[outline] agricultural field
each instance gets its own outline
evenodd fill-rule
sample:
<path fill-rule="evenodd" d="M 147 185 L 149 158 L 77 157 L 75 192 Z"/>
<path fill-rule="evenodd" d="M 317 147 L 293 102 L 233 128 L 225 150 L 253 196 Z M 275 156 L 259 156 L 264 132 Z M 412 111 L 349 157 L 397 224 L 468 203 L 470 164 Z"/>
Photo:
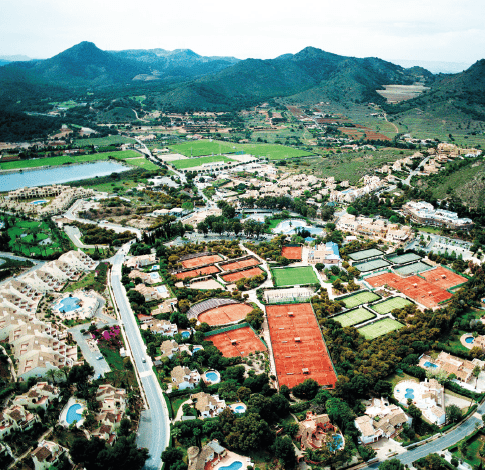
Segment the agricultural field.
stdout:
<path fill-rule="evenodd" d="M 113 136 L 89 138 L 78 139 L 74 140 L 74 145 L 82 147 L 91 146 L 91 145 L 98 146 L 104 146 L 121 144 L 126 143 L 133 143 L 136 141 L 131 138 L 117 135 L 113 135 Z"/>
<path fill-rule="evenodd" d="M 373 305 L 369 307 L 378 313 L 383 315 L 389 313 L 395 309 L 400 309 L 412 304 L 412 302 L 408 300 L 401 297 L 394 297 Z"/>
<path fill-rule="evenodd" d="M 376 322 L 358 329 L 359 333 L 363 335 L 367 340 L 372 340 L 378 337 L 399 329 L 404 326 L 399 322 L 389 318 L 385 318 Z"/>
<path fill-rule="evenodd" d="M 342 314 L 332 317 L 332 319 L 340 323 L 342 327 L 352 326 L 358 324 L 376 317 L 376 315 L 370 312 L 364 308 L 357 308 L 359 309 L 352 310 Z"/>
<path fill-rule="evenodd" d="M 59 166 L 71 163 L 73 164 L 97 161 L 102 160 L 107 160 L 110 156 L 119 160 L 124 160 L 136 157 L 140 157 L 139 153 L 132 150 L 125 150 L 127 151 L 113 152 L 107 152 L 89 155 L 78 155 L 70 156 L 66 155 L 60 156 L 18 161 L 0 163 L 0 170 L 8 170 L 15 169 L 32 168 L 44 166 Z"/>
<path fill-rule="evenodd" d="M 200 166 L 206 163 L 225 162 L 223 163 L 233 162 L 234 160 L 230 158 L 223 156 L 206 156 L 208 157 L 192 158 L 190 159 L 176 160 L 169 163 L 177 169 L 181 169 L 192 168 Z"/>
<path fill-rule="evenodd" d="M 319 283 L 316 275 L 311 266 L 306 266 L 304 267 L 286 268 L 272 269 L 271 272 L 273 277 L 274 283 L 276 287 L 298 285 L 310 284 Z"/>
<path fill-rule="evenodd" d="M 377 300 L 381 297 L 376 294 L 369 291 L 364 291 L 350 296 L 343 299 L 336 299 L 341 301 L 345 304 L 346 308 L 353 308 L 373 301 Z"/>

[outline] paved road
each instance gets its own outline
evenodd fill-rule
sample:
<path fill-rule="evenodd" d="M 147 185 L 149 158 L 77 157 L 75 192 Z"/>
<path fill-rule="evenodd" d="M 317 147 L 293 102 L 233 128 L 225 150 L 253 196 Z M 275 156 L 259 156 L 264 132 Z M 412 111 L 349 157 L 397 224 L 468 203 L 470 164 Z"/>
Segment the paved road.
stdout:
<path fill-rule="evenodd" d="M 65 232 L 74 244 L 76 247 L 84 249 L 94 248 L 98 247 L 101 248 L 105 248 L 108 246 L 106 245 L 87 245 L 85 244 L 80 240 L 81 234 L 80 230 L 76 227 L 67 225 L 63 227 Z"/>
<path fill-rule="evenodd" d="M 28 270 L 22 273 L 19 277 L 21 277 L 42 267 L 45 263 L 45 261 L 14 255 L 14 254 L 6 252 L 0 252 L 0 257 L 3 258 L 21 261 L 25 261 L 26 260 L 31 261 L 35 265 Z M 0 282 L 0 285 L 8 282 L 12 279 L 10 277 Z"/>
<path fill-rule="evenodd" d="M 426 164 L 430 157 L 428 156 L 423 159 L 415 170 L 411 171 L 409 175 L 403 182 L 407 185 L 409 186 L 411 181 L 412 177 L 421 171 L 421 166 L 423 166 Z"/>
<path fill-rule="evenodd" d="M 431 453 L 438 453 L 455 444 L 465 437 L 473 432 L 476 428 L 476 424 L 482 424 L 482 420 L 477 417 L 477 413 L 481 416 L 485 411 L 485 403 L 483 403 L 470 418 L 457 427 L 457 428 L 432 442 L 428 443 L 399 455 L 392 457 L 399 460 L 404 464 L 409 465 L 416 460 L 426 456 Z M 377 463 L 370 465 L 369 468 L 377 468 L 381 462 L 377 462 Z"/>
<path fill-rule="evenodd" d="M 146 353 L 143 341 L 133 313 L 126 296 L 126 292 L 121 283 L 121 267 L 129 245 L 127 244 L 114 256 L 111 278 L 112 289 L 120 312 L 121 317 L 132 352 L 134 365 L 138 370 L 150 410 L 143 412 L 137 439 L 138 446 L 148 448 L 150 456 L 145 465 L 145 470 L 158 470 L 162 465 L 161 454 L 169 444 L 170 428 L 170 422 L 163 394 L 152 368 L 152 363 L 150 357 Z M 141 361 L 146 358 L 146 362 Z"/>

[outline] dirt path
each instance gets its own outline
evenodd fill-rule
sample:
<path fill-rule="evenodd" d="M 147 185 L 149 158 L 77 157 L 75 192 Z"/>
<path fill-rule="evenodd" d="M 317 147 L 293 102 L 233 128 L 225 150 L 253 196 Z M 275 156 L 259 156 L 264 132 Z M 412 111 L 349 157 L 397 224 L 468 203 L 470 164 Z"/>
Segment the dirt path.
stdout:
<path fill-rule="evenodd" d="M 390 122 L 387 118 L 387 114 L 385 113 L 384 112 L 384 117 L 385 121 L 392 125 L 394 127 L 395 131 L 398 135 L 399 132 L 399 129 L 398 128 L 394 123 Z"/>

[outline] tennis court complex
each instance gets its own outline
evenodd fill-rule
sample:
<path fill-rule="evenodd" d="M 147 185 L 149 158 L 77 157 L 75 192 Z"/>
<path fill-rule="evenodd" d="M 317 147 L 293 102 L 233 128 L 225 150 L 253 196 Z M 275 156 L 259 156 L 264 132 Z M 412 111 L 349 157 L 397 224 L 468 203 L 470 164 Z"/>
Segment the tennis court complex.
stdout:
<path fill-rule="evenodd" d="M 378 258 L 370 261 L 356 264 L 352 265 L 361 272 L 363 273 L 376 270 L 382 268 L 389 266 L 390 266 L 391 263 L 383 259 Z"/>
<path fill-rule="evenodd" d="M 302 258 L 302 247 L 300 246 L 284 246 L 282 249 L 282 256 L 290 260 L 301 260 Z"/>
<path fill-rule="evenodd" d="M 393 268 L 395 272 L 399 274 L 400 275 L 405 276 L 411 274 L 415 274 L 428 270 L 432 268 L 432 266 L 420 261 L 419 262 Z"/>
<path fill-rule="evenodd" d="M 198 321 L 201 323 L 205 322 L 211 326 L 223 325 L 239 321 L 245 318 L 247 314 L 254 309 L 249 305 L 241 303 L 237 303 L 235 304 L 229 304 L 216 307 L 205 311 L 198 316 Z"/>
<path fill-rule="evenodd" d="M 391 255 L 386 258 L 392 263 L 395 264 L 401 264 L 408 263 L 414 261 L 420 260 L 422 257 L 414 253 L 406 253 L 402 255 Z"/>
<path fill-rule="evenodd" d="M 183 260 L 181 263 L 184 268 L 196 268 L 200 266 L 208 265 L 222 260 L 223 258 L 217 254 L 215 255 L 203 255 L 199 257 L 193 257 L 189 259 Z"/>
<path fill-rule="evenodd" d="M 252 353 L 260 351 L 267 351 L 266 347 L 250 327 L 247 326 L 239 328 L 206 336 L 206 341 L 212 341 L 214 345 L 220 350 L 224 357 L 245 357 Z"/>
<path fill-rule="evenodd" d="M 185 279 L 190 277 L 194 277 L 211 274 L 217 273 L 220 271 L 216 266 L 212 265 L 213 266 L 208 266 L 192 270 L 179 273 L 175 274 L 178 279 Z"/>
<path fill-rule="evenodd" d="M 389 318 L 385 318 L 369 325 L 363 326 L 362 328 L 358 329 L 359 333 L 363 335 L 367 340 L 372 340 L 393 331 L 400 329 L 403 325 L 399 322 L 395 320 Z"/>
<path fill-rule="evenodd" d="M 276 287 L 295 285 L 314 284 L 319 282 L 317 277 L 312 267 L 308 266 L 303 267 L 287 268 L 272 269 L 271 272 L 273 277 L 274 283 Z"/>
<path fill-rule="evenodd" d="M 408 300 L 401 297 L 394 297 L 373 305 L 369 307 L 374 310 L 380 314 L 386 314 L 390 312 L 395 309 L 400 309 L 412 304 L 412 302 Z"/>
<path fill-rule="evenodd" d="M 364 308 L 357 308 L 357 309 L 349 311 L 345 313 L 332 317 L 332 319 L 340 323 L 342 327 L 352 326 L 358 324 L 376 317 L 376 315 L 370 312 Z"/>
<path fill-rule="evenodd" d="M 442 289 L 448 289 L 456 286 L 463 283 L 467 282 L 467 279 L 445 268 L 441 267 L 436 268 L 420 275 L 426 279 L 426 281 Z"/>
<path fill-rule="evenodd" d="M 359 261 L 367 259 L 373 257 L 380 256 L 384 254 L 385 253 L 380 250 L 376 249 L 368 249 L 366 250 L 358 251 L 350 254 L 348 255 L 351 260 L 355 261 Z"/>
<path fill-rule="evenodd" d="M 247 278 L 249 278 L 263 274 L 263 272 L 259 267 L 256 267 L 252 268 L 221 276 L 224 281 L 229 282 L 235 282 L 240 279 Z"/>
<path fill-rule="evenodd" d="M 378 295 L 369 291 L 364 291 L 342 299 L 335 299 L 340 300 L 344 303 L 347 308 L 353 308 L 382 298 Z"/>
<path fill-rule="evenodd" d="M 226 263 L 220 263 L 219 266 L 225 271 L 231 271 L 239 269 L 246 267 L 255 266 L 260 264 L 260 261 L 253 257 L 249 257 L 241 260 L 237 260 Z"/>
<path fill-rule="evenodd" d="M 310 303 L 270 305 L 266 307 L 267 316 L 276 370 L 279 386 L 286 385 L 291 388 L 309 378 L 313 379 L 321 385 L 333 388 L 337 379 L 328 351 L 322 337 L 321 332 Z"/>

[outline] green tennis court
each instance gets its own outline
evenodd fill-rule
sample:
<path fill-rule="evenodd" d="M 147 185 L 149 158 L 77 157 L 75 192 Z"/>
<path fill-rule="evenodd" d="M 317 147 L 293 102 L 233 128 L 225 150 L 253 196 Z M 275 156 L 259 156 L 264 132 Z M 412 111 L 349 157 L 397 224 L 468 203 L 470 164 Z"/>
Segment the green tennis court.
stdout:
<path fill-rule="evenodd" d="M 432 268 L 432 266 L 420 261 L 419 262 L 399 267 L 393 268 L 395 272 L 401 275 L 415 274 L 418 273 L 428 270 Z"/>
<path fill-rule="evenodd" d="M 353 267 L 354 267 L 363 273 L 376 270 L 387 266 L 390 266 L 391 263 L 383 259 L 376 259 L 374 260 L 362 263 L 354 264 Z"/>
<path fill-rule="evenodd" d="M 376 317 L 376 315 L 370 312 L 364 308 L 357 308 L 359 309 L 352 310 L 342 314 L 332 317 L 332 319 L 340 323 L 342 327 L 352 326 L 358 324 Z"/>
<path fill-rule="evenodd" d="M 378 295 L 369 291 L 364 291 L 340 300 L 344 303 L 347 308 L 353 308 L 382 298 Z"/>
<path fill-rule="evenodd" d="M 385 318 L 369 325 L 364 326 L 358 329 L 359 333 L 363 335 L 367 340 L 372 340 L 393 331 L 400 329 L 403 325 L 399 322 L 395 320 L 389 318 Z"/>
<path fill-rule="evenodd" d="M 395 309 L 400 309 L 412 304 L 412 302 L 408 300 L 401 297 L 394 297 L 373 305 L 369 307 L 374 310 L 380 314 L 386 314 L 390 312 Z"/>
<path fill-rule="evenodd" d="M 304 267 L 274 269 L 271 270 L 275 286 L 278 287 L 284 286 L 297 285 L 312 284 L 319 283 L 318 279 L 313 269 L 309 265 Z"/>
<path fill-rule="evenodd" d="M 406 253 L 402 255 L 397 255 L 395 256 L 391 255 L 387 258 L 391 263 L 396 264 L 402 264 L 414 261 L 420 260 L 422 257 L 414 253 Z"/>
<path fill-rule="evenodd" d="M 348 255 L 351 260 L 356 261 L 360 261 L 369 258 L 382 255 L 385 253 L 377 249 L 366 249 L 368 250 L 364 250 L 352 253 Z"/>

